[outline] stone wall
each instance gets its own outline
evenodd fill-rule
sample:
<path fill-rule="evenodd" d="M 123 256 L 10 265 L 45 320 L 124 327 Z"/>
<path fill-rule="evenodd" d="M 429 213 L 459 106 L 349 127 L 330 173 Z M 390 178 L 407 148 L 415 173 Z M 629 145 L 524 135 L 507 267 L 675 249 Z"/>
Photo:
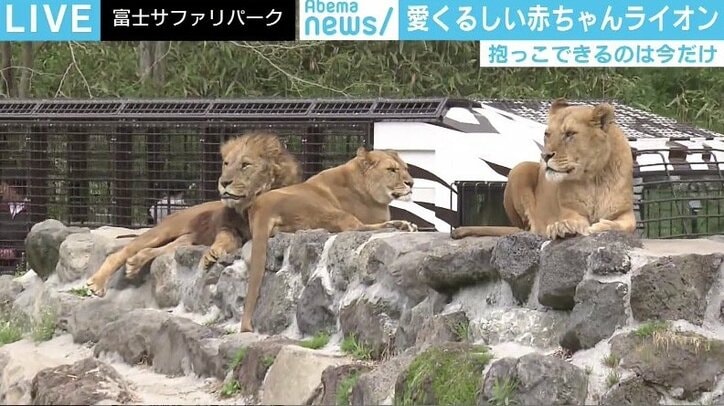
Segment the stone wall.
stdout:
<path fill-rule="evenodd" d="M 553 403 L 632 404 L 682 401 L 721 404 L 724 382 L 724 242 L 721 237 L 693 240 L 639 240 L 614 233 L 549 242 L 526 232 L 500 238 L 450 239 L 446 233 L 354 232 L 332 234 L 318 230 L 278 235 L 271 239 L 260 301 L 254 319 L 256 333 L 237 333 L 245 292 L 249 244 L 205 273 L 196 268 L 205 247 L 179 248 L 175 253 L 157 258 L 138 278 L 128 281 L 121 269 L 104 298 L 89 297 L 82 286 L 107 255 L 129 241 L 129 230 L 68 228 L 53 220 L 35 225 L 26 242 L 32 270 L 20 277 L 0 277 L 0 298 L 6 317 L 26 320 L 26 338 L 0 347 L 0 401 L 7 403 L 157 403 L 169 398 L 181 403 L 366 404 L 549 404 Z M 35 330 L 50 323 L 50 332 L 40 344 Z M 74 376 L 83 383 L 65 381 L 57 376 Z M 110 390 L 97 392 L 101 380 Z"/>

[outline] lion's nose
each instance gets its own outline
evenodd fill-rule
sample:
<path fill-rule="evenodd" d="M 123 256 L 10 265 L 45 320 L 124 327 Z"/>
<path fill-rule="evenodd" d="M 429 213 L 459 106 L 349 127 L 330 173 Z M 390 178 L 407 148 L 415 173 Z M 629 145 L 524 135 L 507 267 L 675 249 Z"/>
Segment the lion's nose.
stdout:
<path fill-rule="evenodd" d="M 225 188 L 233 182 L 224 180 L 219 182 L 222 187 Z"/>
<path fill-rule="evenodd" d="M 554 153 L 542 153 L 541 156 L 541 157 L 546 163 L 556 154 Z"/>
<path fill-rule="evenodd" d="M 404 181 L 404 184 L 409 187 L 412 188 L 414 183 L 414 181 L 412 180 L 408 180 Z"/>

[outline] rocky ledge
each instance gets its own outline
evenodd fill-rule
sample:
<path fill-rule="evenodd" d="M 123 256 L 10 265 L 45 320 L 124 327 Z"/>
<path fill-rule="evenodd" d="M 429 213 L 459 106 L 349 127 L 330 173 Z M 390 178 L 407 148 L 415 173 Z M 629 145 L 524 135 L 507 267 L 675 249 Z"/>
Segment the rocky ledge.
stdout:
<path fill-rule="evenodd" d="M 614 233 L 549 242 L 525 232 L 502 238 L 451 239 L 444 233 L 356 232 L 333 234 L 318 230 L 279 235 L 271 239 L 260 301 L 254 319 L 257 333 L 237 333 L 245 292 L 249 244 L 205 273 L 195 268 L 205 247 L 188 247 L 154 260 L 138 279 L 129 280 L 119 271 L 104 298 L 91 297 L 82 285 L 108 254 L 128 242 L 129 230 L 103 227 L 98 229 L 70 228 L 50 219 L 35 226 L 26 241 L 30 269 L 15 276 L 0 276 L 0 402 L 7 404 L 352 404 L 441 404 L 600 404 L 611 405 L 673 403 L 722 404 L 724 388 L 724 244 L 719 238 L 689 240 L 640 240 Z"/>

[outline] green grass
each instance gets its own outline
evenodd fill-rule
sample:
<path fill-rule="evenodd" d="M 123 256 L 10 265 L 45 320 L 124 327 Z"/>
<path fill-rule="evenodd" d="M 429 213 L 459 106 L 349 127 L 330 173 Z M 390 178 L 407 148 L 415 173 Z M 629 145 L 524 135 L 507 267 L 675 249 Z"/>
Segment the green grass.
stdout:
<path fill-rule="evenodd" d="M 232 359 L 229 366 L 229 369 L 236 369 L 243 361 L 246 354 L 247 349 L 246 347 L 242 347 L 237 350 Z"/>
<path fill-rule="evenodd" d="M 314 349 L 318 349 L 322 348 L 328 344 L 330 337 L 327 332 L 322 331 L 318 333 L 313 337 L 302 341 L 299 345 L 305 348 Z"/>
<path fill-rule="evenodd" d="M 351 335 L 344 338 L 340 346 L 341 350 L 345 353 L 350 355 L 355 358 L 361 360 L 368 360 L 372 359 L 372 350 L 367 346 L 357 340 L 354 336 Z"/>
<path fill-rule="evenodd" d="M 493 406 L 514 406 L 520 403 L 514 399 L 514 395 L 517 388 L 518 383 L 516 379 L 508 377 L 502 380 L 496 379 L 493 385 L 491 397 L 490 401 Z"/>
<path fill-rule="evenodd" d="M 234 379 L 234 380 L 228 382 L 224 384 L 220 392 L 222 397 L 232 397 L 239 393 L 241 389 L 238 381 Z"/>
<path fill-rule="evenodd" d="M 607 376 L 606 380 L 606 384 L 608 388 L 610 388 L 617 384 L 620 380 L 621 376 L 619 372 L 615 370 L 612 370 Z"/>
<path fill-rule="evenodd" d="M 2 320 L 0 323 L 0 346 L 3 345 L 12 343 L 21 340 L 23 336 L 23 330 L 21 326 L 11 320 Z"/>
<path fill-rule="evenodd" d="M 81 297 L 88 297 L 92 296 L 92 292 L 89 288 L 84 286 L 84 287 L 73 288 L 69 290 L 68 289 L 68 293 Z"/>
<path fill-rule="evenodd" d="M 462 342 L 470 340 L 472 336 L 469 322 L 463 321 L 458 321 L 454 323 L 451 326 L 453 334 L 454 334 L 458 340 Z"/>
<path fill-rule="evenodd" d="M 39 320 L 34 323 L 31 333 L 34 341 L 39 342 L 51 340 L 55 332 L 57 323 L 57 314 L 53 310 L 48 308 L 43 310 Z"/>
<path fill-rule="evenodd" d="M 339 385 L 337 389 L 336 396 L 336 406 L 346 406 L 350 404 L 349 397 L 353 388 L 356 384 L 360 376 L 359 372 L 353 372 L 342 380 Z"/>
<path fill-rule="evenodd" d="M 652 320 L 646 322 L 637 328 L 634 332 L 635 335 L 640 338 L 647 338 L 653 336 L 654 333 L 659 332 L 666 331 L 669 327 L 669 323 L 666 321 Z"/>
<path fill-rule="evenodd" d="M 433 347 L 418 355 L 410 365 L 405 374 L 403 387 L 395 395 L 395 405 L 410 406 L 432 401 L 441 406 L 474 405 L 480 388 L 482 371 L 492 357 L 487 347 L 481 346 L 472 346 L 466 349 L 449 349 L 442 347 Z M 430 393 L 434 399 L 429 398 Z"/>
<path fill-rule="evenodd" d="M 275 360 L 275 356 L 273 356 L 269 355 L 262 358 L 261 362 L 265 369 L 268 369 L 273 364 Z"/>
<path fill-rule="evenodd" d="M 604 365 L 605 365 L 610 368 L 615 368 L 619 365 L 620 361 L 620 357 L 617 355 L 612 353 L 608 353 L 610 354 L 605 357 L 604 357 L 602 361 Z"/>

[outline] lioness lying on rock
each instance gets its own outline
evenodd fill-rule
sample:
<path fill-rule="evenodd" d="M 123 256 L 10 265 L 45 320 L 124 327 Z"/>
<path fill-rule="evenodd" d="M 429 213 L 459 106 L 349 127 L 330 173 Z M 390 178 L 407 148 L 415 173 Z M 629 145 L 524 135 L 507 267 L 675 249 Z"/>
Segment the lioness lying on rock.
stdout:
<path fill-rule="evenodd" d="M 368 151 L 360 146 L 355 157 L 344 164 L 323 171 L 302 183 L 266 192 L 257 198 L 250 207 L 248 212 L 252 235 L 252 250 L 247 292 L 241 322 L 241 332 L 253 331 L 252 318 L 258 299 L 264 273 L 269 238 L 278 232 L 294 232 L 306 229 L 325 229 L 330 232 L 377 230 L 390 227 L 406 231 L 417 231 L 417 226 L 409 222 L 400 220 L 390 220 L 389 204 L 396 199 L 407 201 L 411 199 L 413 180 L 407 169 L 407 165 L 396 152 L 384 150 Z"/>
<path fill-rule="evenodd" d="M 221 146 L 222 170 L 218 182 L 220 200 L 199 204 L 174 213 L 163 219 L 159 224 L 135 238 L 120 250 L 108 256 L 99 269 L 86 281 L 89 288 L 98 296 L 105 295 L 107 283 L 111 276 L 125 264 L 127 277 L 135 276 L 146 263 L 165 253 L 172 252 L 181 246 L 196 245 L 210 246 L 201 261 L 204 268 L 210 267 L 220 255 L 233 251 L 250 239 L 249 225 L 246 216 L 246 210 L 255 197 L 268 190 L 301 182 L 301 171 L 299 163 L 287 150 L 275 134 L 268 132 L 251 132 L 227 141 Z"/>
<path fill-rule="evenodd" d="M 633 161 L 632 152 L 626 137 L 615 122 L 613 106 L 604 103 L 592 107 L 569 105 L 564 99 L 557 99 L 551 104 L 540 162 L 521 162 L 510 171 L 504 194 L 504 208 L 513 227 L 483 226 L 460 227 L 452 231 L 451 238 L 504 235 L 526 230 L 542 235 L 550 239 L 563 238 L 569 235 L 585 235 L 612 230 L 634 233 L 636 224 L 633 201 Z"/>

